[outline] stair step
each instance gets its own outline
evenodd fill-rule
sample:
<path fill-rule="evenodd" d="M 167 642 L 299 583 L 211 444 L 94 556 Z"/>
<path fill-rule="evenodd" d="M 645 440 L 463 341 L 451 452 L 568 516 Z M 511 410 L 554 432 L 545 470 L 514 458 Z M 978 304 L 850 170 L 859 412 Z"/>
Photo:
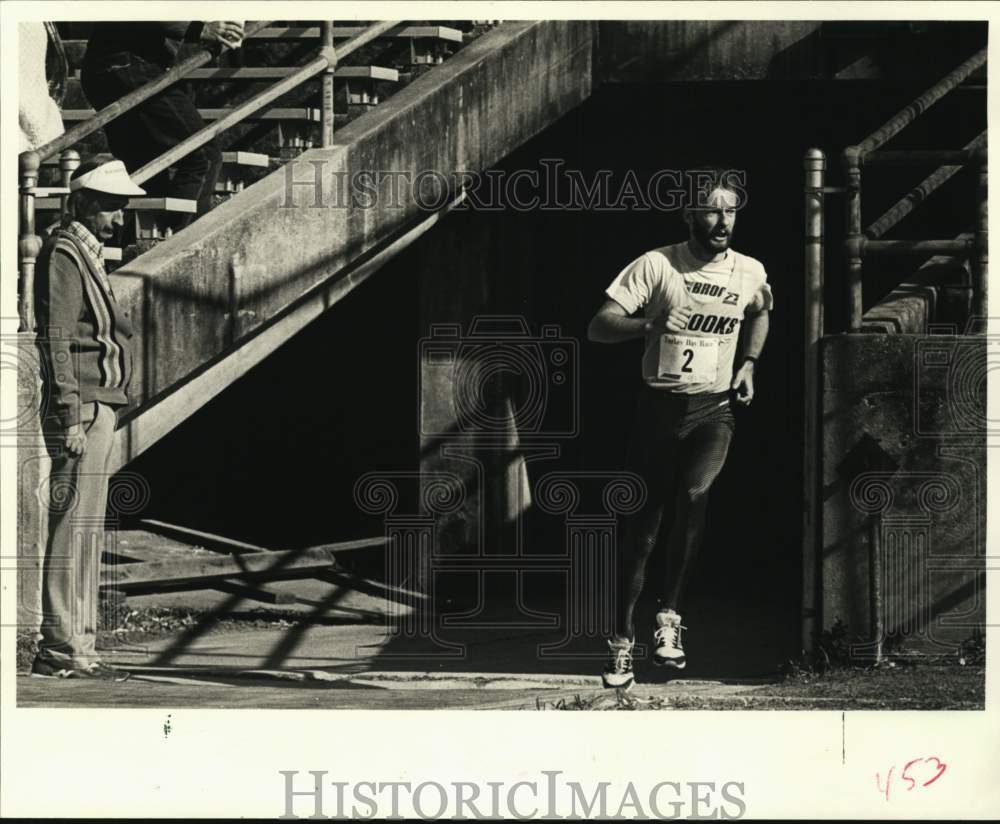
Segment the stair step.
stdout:
<path fill-rule="evenodd" d="M 316 108 L 273 108 L 262 112 L 258 111 L 244 119 L 248 121 L 273 120 L 284 121 L 302 121 L 319 123 L 321 119 L 321 110 Z M 69 123 L 84 121 L 93 117 L 96 112 L 92 109 L 63 109 L 62 114 L 62 120 Z M 215 120 L 220 119 L 232 112 L 233 108 L 204 108 L 198 110 L 204 120 Z"/>
<path fill-rule="evenodd" d="M 443 26 L 408 26 L 398 31 L 385 34 L 379 39 L 397 39 L 401 40 L 428 39 L 459 43 L 463 43 L 463 34 L 460 30 Z M 319 26 L 293 27 L 279 27 L 265 28 L 248 38 L 254 40 L 278 40 L 319 39 L 322 33 Z M 82 66 L 87 46 L 87 40 L 74 38 L 62 40 L 70 68 L 78 68 Z M 345 39 L 361 33 L 366 28 L 362 26 L 334 26 L 334 39 Z"/>
<path fill-rule="evenodd" d="M 169 197 L 142 197 L 130 199 L 127 209 L 133 211 L 140 211 L 182 213 L 194 213 L 198 210 L 196 201 Z M 58 211 L 61 207 L 61 199 L 56 197 L 45 197 L 35 199 L 35 211 Z"/>
<path fill-rule="evenodd" d="M 380 39 L 434 39 L 459 43 L 463 42 L 462 32 L 453 28 L 442 26 L 410 26 L 384 34 Z M 269 27 L 261 30 L 247 39 L 283 40 L 296 39 L 320 39 L 322 30 L 317 25 L 308 27 Z M 334 26 L 334 38 L 349 38 L 362 33 L 366 27 L 362 26 Z"/>
<path fill-rule="evenodd" d="M 253 152 L 239 151 L 224 151 L 222 154 L 222 161 L 224 165 L 228 165 L 244 167 L 255 167 L 268 168 L 270 164 L 270 157 L 265 154 Z"/>
<path fill-rule="evenodd" d="M 193 70 L 185 79 L 198 80 L 256 80 L 279 79 L 289 76 L 299 70 L 300 67 L 277 66 L 273 67 L 206 68 Z M 379 66 L 346 66 L 337 68 L 334 74 L 334 79 L 365 79 L 398 82 L 400 73 L 396 69 Z"/>

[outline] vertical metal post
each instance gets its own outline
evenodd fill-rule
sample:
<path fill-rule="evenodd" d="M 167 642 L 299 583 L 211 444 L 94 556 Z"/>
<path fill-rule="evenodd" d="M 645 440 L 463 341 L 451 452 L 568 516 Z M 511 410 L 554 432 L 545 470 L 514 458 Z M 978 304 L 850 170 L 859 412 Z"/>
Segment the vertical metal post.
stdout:
<path fill-rule="evenodd" d="M 985 320 L 988 315 L 988 191 L 987 152 L 986 147 L 981 147 L 975 152 L 974 159 L 977 165 L 978 180 L 975 231 L 971 265 L 973 280 L 973 315 L 979 319 Z M 976 324 L 982 331 L 986 332 L 986 322 Z"/>
<path fill-rule="evenodd" d="M 79 167 L 81 161 L 80 156 L 74 149 L 67 149 L 61 154 L 59 163 L 61 174 L 61 186 L 67 189 L 69 188 L 73 172 Z M 65 216 L 67 208 L 68 195 L 62 195 L 60 199 L 60 208 L 61 216 Z"/>
<path fill-rule="evenodd" d="M 327 56 L 328 64 L 321 77 L 321 146 L 328 147 L 333 146 L 334 124 L 334 73 L 336 69 L 336 62 L 334 46 L 334 21 L 323 21 L 322 26 L 322 47 Z"/>
<path fill-rule="evenodd" d="M 862 262 L 864 238 L 862 234 L 861 219 L 861 151 L 856 145 L 844 149 L 843 162 L 846 182 L 847 234 L 845 242 L 848 332 L 860 332 L 863 311 L 862 280 Z"/>
<path fill-rule="evenodd" d="M 821 555 L 821 518 L 819 464 L 820 377 L 819 342 L 824 332 L 824 195 L 826 156 L 820 149 L 809 149 L 804 156 L 805 255 L 804 394 L 803 482 L 804 486 L 803 517 L 802 594 L 802 648 L 807 652 L 813 651 L 818 635 L 819 595 L 817 558 Z"/>
<path fill-rule="evenodd" d="M 19 291 L 19 309 L 20 331 L 30 332 L 35 330 L 34 303 L 34 273 L 36 260 L 42 244 L 40 239 L 35 233 L 35 188 L 37 184 L 41 158 L 37 153 L 28 151 L 19 155 L 20 196 L 19 273 L 20 278 Z"/>

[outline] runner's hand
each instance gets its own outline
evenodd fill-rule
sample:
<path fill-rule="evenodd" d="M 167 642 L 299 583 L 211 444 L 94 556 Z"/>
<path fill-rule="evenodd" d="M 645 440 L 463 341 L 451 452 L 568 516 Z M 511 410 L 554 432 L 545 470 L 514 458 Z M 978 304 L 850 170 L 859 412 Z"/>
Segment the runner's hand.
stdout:
<path fill-rule="evenodd" d="M 744 406 L 749 406 L 752 401 L 754 393 L 754 367 L 752 361 L 746 361 L 736 374 L 732 382 L 731 388 L 736 394 L 736 401 Z"/>
<path fill-rule="evenodd" d="M 664 326 L 668 332 L 677 333 L 685 330 L 692 312 L 691 306 L 672 307 L 666 314 Z"/>
<path fill-rule="evenodd" d="M 67 429 L 65 435 L 65 447 L 70 454 L 76 457 L 82 456 L 86 448 L 87 440 L 86 432 L 81 424 L 74 424 Z"/>
<path fill-rule="evenodd" d="M 242 22 L 232 21 L 217 21 L 205 23 L 202 30 L 201 39 L 208 41 L 219 42 L 230 48 L 238 48 L 241 44 L 244 34 L 244 27 Z"/>

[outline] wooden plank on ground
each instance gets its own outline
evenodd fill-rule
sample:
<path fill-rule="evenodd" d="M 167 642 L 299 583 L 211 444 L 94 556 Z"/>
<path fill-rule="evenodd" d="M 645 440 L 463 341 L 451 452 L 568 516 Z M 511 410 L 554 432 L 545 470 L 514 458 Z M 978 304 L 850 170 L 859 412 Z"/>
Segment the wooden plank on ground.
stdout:
<path fill-rule="evenodd" d="M 296 603 L 297 599 L 294 593 L 271 588 L 264 584 L 250 585 L 235 579 L 225 579 L 220 581 L 214 581 L 206 588 L 232 594 L 238 594 L 250 599 L 274 605 L 284 605 Z M 116 546 L 106 553 L 121 562 L 141 563 L 162 562 L 170 559 L 164 557 L 164 552 L 153 549 L 141 549 L 125 546 Z M 105 587 L 117 589 L 113 583 L 117 578 L 119 566 L 116 564 L 104 566 Z M 188 560 L 178 558 L 180 547 L 172 546 L 170 550 L 174 560 Z"/>
<path fill-rule="evenodd" d="M 102 585 L 128 592 L 139 588 L 148 590 L 158 585 L 203 588 L 211 587 L 214 582 L 234 578 L 241 582 L 247 579 L 262 580 L 284 578 L 310 577 L 319 572 L 331 569 L 335 564 L 335 553 L 326 549 L 308 549 L 300 551 L 249 553 L 237 555 L 195 558 L 177 561 L 161 561 L 122 565 L 115 568 L 114 574 L 102 573 Z"/>
<path fill-rule="evenodd" d="M 193 542 L 209 550 L 231 552 L 266 552 L 267 548 L 243 542 L 215 534 L 169 523 L 153 519 L 140 519 L 139 524 L 157 534 L 185 542 Z"/>
<path fill-rule="evenodd" d="M 368 579 L 340 569 L 324 571 L 314 576 L 333 584 L 355 590 L 362 593 L 407 605 L 412 605 L 416 602 L 426 601 L 428 596 L 423 593 L 394 586 L 381 582 Z"/>

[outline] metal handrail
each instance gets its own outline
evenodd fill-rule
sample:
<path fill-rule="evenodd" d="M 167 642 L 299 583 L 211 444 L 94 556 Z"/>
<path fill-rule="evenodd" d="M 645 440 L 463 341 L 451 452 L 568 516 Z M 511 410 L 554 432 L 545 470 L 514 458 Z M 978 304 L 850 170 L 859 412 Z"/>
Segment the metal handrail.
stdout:
<path fill-rule="evenodd" d="M 986 63 L 987 50 L 983 49 L 961 64 L 858 144 L 843 149 L 842 162 L 846 183 L 847 235 L 844 242 L 846 273 L 849 332 L 860 332 L 863 312 L 862 291 L 862 266 L 865 253 L 894 254 L 916 254 L 922 247 L 911 242 L 880 242 L 875 240 L 900 221 L 958 171 L 958 167 L 972 161 L 978 165 L 979 183 L 977 222 L 974 243 L 961 246 L 968 251 L 972 265 L 974 306 L 977 313 L 985 315 L 987 286 L 986 153 L 985 133 L 961 150 L 948 152 L 906 151 L 880 152 L 875 151 L 894 137 Z M 940 167 L 905 197 L 894 205 L 863 233 L 861 222 L 861 170 L 866 163 L 899 165 L 906 162 L 907 156 L 914 164 L 944 160 L 947 165 Z M 927 241 L 923 243 L 947 243 L 947 241 Z"/>
<path fill-rule="evenodd" d="M 848 292 L 848 332 L 860 332 L 862 316 L 862 261 L 864 256 L 922 256 L 938 254 L 964 255 L 970 259 L 973 277 L 973 313 L 986 317 L 988 264 L 987 159 L 985 131 L 961 150 L 933 151 L 877 151 L 986 62 L 986 49 L 970 58 L 861 142 L 844 150 L 842 157 L 845 187 L 826 186 L 826 155 L 818 148 L 809 149 L 804 155 L 805 237 L 805 325 L 804 458 L 805 500 L 803 525 L 802 628 L 803 649 L 814 650 L 820 625 L 819 560 L 822 543 L 821 517 L 822 481 L 818 463 L 821 399 L 818 345 L 824 333 L 824 235 L 826 194 L 846 194 L 847 234 L 844 244 Z M 975 232 L 972 240 L 877 240 L 912 211 L 968 162 L 977 164 L 977 183 Z M 912 166 L 945 163 L 861 233 L 861 169 L 863 165 Z M 876 642 L 876 658 L 880 657 L 881 611 L 877 602 L 872 610 L 872 634 Z M 873 541 L 872 560 L 874 574 L 880 570 L 880 547 Z M 875 580 L 872 597 L 880 597 L 881 585 Z"/>
<path fill-rule="evenodd" d="M 39 160 L 44 160 L 74 145 L 84 138 L 156 94 L 181 80 L 192 71 L 213 60 L 219 53 L 218 47 L 206 46 L 173 67 L 162 75 L 119 99 L 98 112 L 91 118 L 78 124 L 34 151 L 39 156 Z M 244 39 L 269 26 L 271 21 L 259 21 L 246 26 Z M 223 50 L 229 49 L 223 45 Z"/>
<path fill-rule="evenodd" d="M 63 186 L 68 188 L 73 171 L 79 167 L 80 156 L 69 147 L 183 78 L 212 59 L 219 52 L 216 47 L 202 49 L 152 81 L 124 96 L 58 137 L 35 150 L 21 153 L 19 159 L 20 200 L 19 267 L 19 314 L 21 331 L 33 331 L 35 326 L 33 299 L 34 267 L 43 242 L 35 233 L 35 194 L 41 161 L 61 152 L 60 165 Z M 323 21 L 322 26 L 322 45 L 314 59 L 236 108 L 224 117 L 210 124 L 130 175 L 138 183 L 150 179 L 211 140 L 224 130 L 244 120 L 250 115 L 314 76 L 322 74 L 322 96 L 321 137 L 323 146 L 332 146 L 334 121 L 333 102 L 333 74 L 340 59 L 375 39 L 404 26 L 401 21 L 380 22 L 367 27 L 335 49 L 333 21 Z M 268 27 L 271 21 L 259 21 L 246 26 L 244 39 Z"/>
<path fill-rule="evenodd" d="M 959 151 L 946 153 L 953 156 L 961 156 L 965 158 L 957 164 L 941 166 L 896 203 L 866 229 L 864 235 L 871 240 L 879 238 L 909 214 L 963 168 L 964 163 L 975 155 L 975 150 L 986 146 L 986 133 L 985 131 Z"/>
<path fill-rule="evenodd" d="M 909 125 L 962 82 L 975 71 L 986 63 L 988 49 L 984 48 L 968 59 L 902 110 L 877 129 L 856 147 L 863 157 L 883 145 Z"/>
<path fill-rule="evenodd" d="M 215 137 L 219 133 L 232 126 L 317 74 L 335 68 L 338 60 L 399 25 L 398 20 L 371 25 L 363 32 L 348 40 L 337 49 L 326 45 L 320 48 L 318 56 L 297 70 L 294 74 L 280 80 L 241 105 L 225 116 L 195 133 L 131 175 L 136 182 L 140 183 L 158 174 Z"/>

